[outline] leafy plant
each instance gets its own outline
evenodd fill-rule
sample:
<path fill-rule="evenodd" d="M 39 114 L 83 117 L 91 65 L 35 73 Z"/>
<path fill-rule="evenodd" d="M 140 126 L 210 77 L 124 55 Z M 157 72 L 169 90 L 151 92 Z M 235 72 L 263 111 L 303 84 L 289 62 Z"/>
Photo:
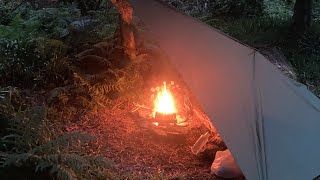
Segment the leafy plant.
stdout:
<path fill-rule="evenodd" d="M 110 15 L 103 14 L 104 10 L 98 10 L 90 12 L 91 17 L 81 17 L 80 11 L 75 4 L 71 4 L 61 5 L 56 8 L 49 8 L 37 9 L 31 8 L 26 4 L 14 12 L 9 12 L 8 3 L 3 3 L 1 13 L 6 14 L 10 14 L 10 18 L 6 24 L 0 24 L 0 83 L 3 85 L 12 85 L 24 87 L 41 86 L 52 83 L 58 85 L 62 85 L 72 81 L 67 79 L 70 77 L 70 71 L 66 69 L 71 67 L 71 62 L 65 61 L 60 61 L 60 59 L 69 60 L 64 58 L 67 54 L 74 53 L 75 50 L 85 44 L 95 43 L 108 36 L 115 30 L 114 22 L 108 20 L 118 16 L 112 10 Z"/>
<path fill-rule="evenodd" d="M 22 98 L 26 95 L 25 94 L 15 87 L 7 86 L 9 87 L 6 87 L 0 88 L 0 111 L 2 114 L 9 115 L 13 114 L 15 111 L 22 110 L 26 108 L 26 102 L 25 98 Z"/>
<path fill-rule="evenodd" d="M 290 33 L 290 28 L 292 9 L 292 5 L 286 4 L 282 1 L 264 1 L 265 11 L 265 15 L 258 17 L 238 17 L 232 16 L 224 17 L 224 19 L 216 18 L 207 20 L 207 23 L 215 27 L 237 39 L 249 45 L 258 49 L 261 48 L 276 47 L 280 49 L 293 66 L 297 74 L 298 80 L 308 86 L 314 92 L 319 95 L 319 87 L 320 85 L 319 80 L 320 64 L 319 60 L 320 54 L 319 44 L 320 40 L 319 28 L 319 24 L 316 20 L 310 31 L 299 37 Z M 315 8 L 315 14 L 318 14 L 317 8 Z M 316 3 L 315 7 L 320 6 Z"/>
<path fill-rule="evenodd" d="M 293 3 L 288 3 L 288 1 L 280 0 L 264 0 L 264 11 L 266 15 L 271 17 L 278 18 L 282 18 L 287 19 L 293 15 Z"/>
<path fill-rule="evenodd" d="M 43 106 L 39 106 L 27 110 L 15 113 L 9 123 L 10 123 L 9 134 L 1 138 L 2 145 L 1 149 L 6 150 L 7 151 L 1 153 L 3 158 L 2 168 L 21 168 L 28 167 L 32 169 L 36 172 L 45 172 L 54 177 L 61 179 L 88 178 L 90 179 L 100 177 L 107 175 L 111 176 L 107 169 L 111 167 L 111 163 L 102 157 L 85 153 L 91 142 L 96 140 L 92 135 L 77 132 L 65 133 L 57 137 L 58 132 L 53 131 L 54 126 L 59 126 L 59 124 L 52 124 L 47 118 L 47 108 Z"/>

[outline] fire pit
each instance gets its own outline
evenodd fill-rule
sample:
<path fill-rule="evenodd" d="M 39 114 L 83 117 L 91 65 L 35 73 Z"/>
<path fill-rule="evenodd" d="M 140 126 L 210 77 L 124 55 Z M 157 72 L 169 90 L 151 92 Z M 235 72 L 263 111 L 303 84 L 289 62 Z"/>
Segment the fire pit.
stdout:
<path fill-rule="evenodd" d="M 161 88 L 156 88 L 157 90 L 157 95 L 154 101 L 153 116 L 154 120 L 156 121 L 155 124 L 159 124 L 176 123 L 176 117 L 177 111 L 173 96 L 172 95 L 170 91 L 167 87 L 166 82 L 163 82 L 163 87 Z"/>
<path fill-rule="evenodd" d="M 163 82 L 163 85 L 155 88 L 151 88 L 152 96 L 151 94 L 152 107 L 140 106 L 132 111 L 138 111 L 140 115 L 145 121 L 149 130 L 154 134 L 157 139 L 161 139 L 166 140 L 177 142 L 177 141 L 181 142 L 185 142 L 185 135 L 188 131 L 190 129 L 186 127 L 189 125 L 184 111 L 180 108 L 179 104 L 183 104 L 179 101 L 183 101 L 181 99 L 174 96 L 171 90 L 176 88 L 173 81 L 171 81 L 170 84 Z"/>

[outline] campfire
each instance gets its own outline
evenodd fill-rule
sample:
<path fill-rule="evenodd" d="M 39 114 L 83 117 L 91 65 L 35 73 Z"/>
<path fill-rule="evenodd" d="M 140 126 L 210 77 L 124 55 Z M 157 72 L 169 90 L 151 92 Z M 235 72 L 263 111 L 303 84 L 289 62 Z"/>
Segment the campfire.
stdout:
<path fill-rule="evenodd" d="M 168 84 L 165 80 L 161 86 L 156 86 L 155 88 L 151 88 L 151 102 L 149 105 L 149 107 L 144 105 L 135 105 L 138 107 L 133 110 L 133 112 L 138 111 L 139 116 L 143 118 L 143 126 L 147 126 L 157 137 L 173 139 L 183 139 L 189 128 L 185 128 L 189 125 L 186 109 L 185 111 L 184 106 L 186 104 L 186 100 L 183 95 L 179 90 L 180 87 L 172 81 Z"/>
<path fill-rule="evenodd" d="M 156 93 L 156 96 L 152 95 L 153 102 L 154 106 L 152 110 L 152 118 L 153 124 L 157 126 L 161 125 L 166 126 L 170 125 L 172 126 L 176 125 L 181 126 L 187 125 L 185 116 L 181 114 L 182 112 L 178 110 L 177 106 L 179 99 L 175 98 L 172 93 L 170 88 L 176 88 L 174 87 L 174 83 L 172 80 L 171 82 L 168 86 L 166 82 L 163 82 L 163 86 L 151 90 L 151 91 Z"/>
<path fill-rule="evenodd" d="M 190 94 L 186 88 L 182 85 L 180 86 L 172 81 L 167 82 L 165 81 L 160 84 L 162 85 L 155 86 L 146 89 L 143 96 L 145 96 L 143 105 L 134 103 L 135 107 L 132 111 L 139 117 L 135 118 L 139 128 L 143 129 L 152 139 L 152 142 L 165 146 L 168 144 L 174 144 L 187 145 L 190 149 L 191 153 L 198 156 L 200 155 L 213 159 L 218 145 L 224 148 L 225 146 L 222 141 L 221 138 L 216 132 L 209 119 L 197 107 L 192 105 L 189 99 Z"/>
<path fill-rule="evenodd" d="M 176 116 L 177 112 L 176 107 L 173 96 L 172 95 L 170 91 L 171 90 L 167 88 L 167 86 L 166 82 L 163 82 L 163 87 L 161 88 L 158 87 L 157 90 L 157 95 L 154 101 L 154 106 L 152 116 L 156 122 L 152 122 L 157 126 L 160 124 L 172 123 L 176 123 Z"/>
<path fill-rule="evenodd" d="M 153 122 L 154 125 L 158 126 L 162 124 L 166 127 L 166 123 L 172 126 L 176 125 L 180 125 L 187 119 L 182 119 L 177 110 L 175 103 L 174 98 L 170 90 L 167 86 L 166 82 L 163 82 L 163 84 L 162 88 L 157 88 L 157 95 L 154 101 L 153 118 L 153 119 L 157 121 L 158 122 Z M 192 153 L 194 154 L 198 154 L 202 148 L 208 141 L 210 135 L 208 131 L 207 133 L 202 135 L 195 143 L 191 149 Z M 171 82 L 171 85 L 174 85 L 174 82 Z M 176 133 L 176 135 L 178 134 L 180 133 Z"/>
<path fill-rule="evenodd" d="M 167 89 L 166 82 L 163 82 L 163 89 L 159 92 L 158 93 L 155 101 L 154 110 L 156 113 L 160 113 L 164 115 L 172 115 L 176 113 L 176 110 L 173 97 L 170 91 L 170 90 Z"/>

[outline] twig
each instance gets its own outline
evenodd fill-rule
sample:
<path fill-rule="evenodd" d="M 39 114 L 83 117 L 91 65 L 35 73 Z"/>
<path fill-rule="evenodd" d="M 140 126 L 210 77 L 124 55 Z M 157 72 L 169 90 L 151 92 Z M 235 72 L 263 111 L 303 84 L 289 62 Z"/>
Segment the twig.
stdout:
<path fill-rule="evenodd" d="M 133 112 L 134 112 L 140 109 L 140 108 L 144 108 L 145 109 L 150 110 L 150 108 L 143 105 L 141 105 L 137 103 L 133 102 L 133 103 L 136 107 L 132 110 L 130 111 Z"/>
<path fill-rule="evenodd" d="M 114 110 L 120 106 L 122 104 L 123 104 L 124 101 L 121 101 L 121 102 L 115 105 L 112 109 L 113 110 Z"/>

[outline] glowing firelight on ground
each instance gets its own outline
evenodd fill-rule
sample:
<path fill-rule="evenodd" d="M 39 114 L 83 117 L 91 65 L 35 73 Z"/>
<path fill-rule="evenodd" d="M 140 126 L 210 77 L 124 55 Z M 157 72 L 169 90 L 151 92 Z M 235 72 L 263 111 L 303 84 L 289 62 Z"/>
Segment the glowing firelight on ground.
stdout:
<path fill-rule="evenodd" d="M 172 114 L 176 113 L 176 110 L 172 94 L 170 92 L 167 88 L 166 85 L 166 81 L 165 83 L 164 81 L 163 86 L 160 91 L 159 91 L 155 100 L 155 104 L 154 107 L 155 107 L 154 111 L 159 113 L 166 114 Z"/>

